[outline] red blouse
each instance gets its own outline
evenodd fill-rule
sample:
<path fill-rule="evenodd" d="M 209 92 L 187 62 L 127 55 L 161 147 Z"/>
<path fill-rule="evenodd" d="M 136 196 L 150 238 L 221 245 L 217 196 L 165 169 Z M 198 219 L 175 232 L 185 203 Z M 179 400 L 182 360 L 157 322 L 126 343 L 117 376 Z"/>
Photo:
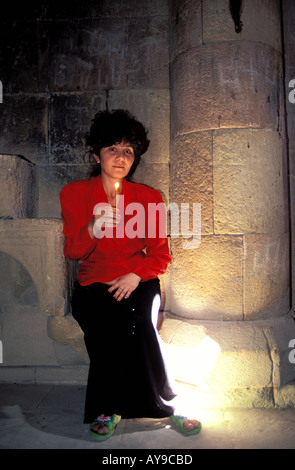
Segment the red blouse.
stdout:
<path fill-rule="evenodd" d="M 138 275 L 144 281 L 154 278 L 165 272 L 171 260 L 166 234 L 158 234 L 159 224 L 159 217 L 155 218 L 152 222 L 148 219 L 148 206 L 151 202 L 155 205 L 163 202 L 159 192 L 140 184 L 124 181 L 121 194 L 124 198 L 124 214 L 127 205 L 136 202 L 141 204 L 144 209 L 144 224 L 145 236 L 128 237 L 128 231 L 124 230 L 119 237 L 105 237 L 91 239 L 88 232 L 88 225 L 93 216 L 93 209 L 97 203 L 108 203 L 106 194 L 99 176 L 94 178 L 79 180 L 68 184 L 61 190 L 60 199 L 62 210 L 61 214 L 64 221 L 64 234 L 66 238 L 64 248 L 64 254 L 66 258 L 80 261 L 77 279 L 81 285 L 88 285 L 95 282 L 107 282 L 125 274 L 132 272 Z M 135 211 L 132 215 L 124 215 L 124 226 L 126 229 L 126 223 L 136 215 Z M 148 222 L 156 225 L 148 232 Z"/>

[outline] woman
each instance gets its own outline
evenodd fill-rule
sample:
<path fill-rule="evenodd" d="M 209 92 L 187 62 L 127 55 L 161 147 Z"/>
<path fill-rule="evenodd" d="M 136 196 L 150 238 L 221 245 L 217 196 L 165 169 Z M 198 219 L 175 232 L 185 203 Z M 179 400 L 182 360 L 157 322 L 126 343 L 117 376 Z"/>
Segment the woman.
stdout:
<path fill-rule="evenodd" d="M 66 258 L 80 260 L 79 268 L 72 298 L 72 313 L 82 328 L 90 362 L 85 406 L 84 423 L 90 423 L 90 432 L 96 438 L 103 439 L 111 435 L 121 418 L 151 417 L 156 418 L 171 416 L 178 429 L 188 435 L 199 432 L 201 425 L 195 420 L 173 415 L 173 408 L 165 403 L 175 396 L 169 384 L 155 329 L 156 318 L 160 305 L 160 289 L 158 275 L 163 274 L 171 260 L 166 236 L 160 236 L 158 222 L 153 221 L 154 227 L 149 232 L 148 205 L 162 203 L 159 192 L 142 185 L 130 182 L 130 178 L 134 172 L 149 144 L 145 127 L 125 110 L 98 112 L 93 121 L 87 143 L 95 163 L 92 178 L 77 181 L 64 186 L 60 195 L 65 238 L 64 254 Z M 141 208 L 141 219 L 137 221 L 137 232 L 133 214 L 134 202 Z"/>

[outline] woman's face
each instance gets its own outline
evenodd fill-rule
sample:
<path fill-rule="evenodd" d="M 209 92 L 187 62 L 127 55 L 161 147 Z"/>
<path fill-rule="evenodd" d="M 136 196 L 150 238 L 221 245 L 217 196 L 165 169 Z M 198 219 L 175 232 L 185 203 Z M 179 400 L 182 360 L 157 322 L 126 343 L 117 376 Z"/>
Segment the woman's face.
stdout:
<path fill-rule="evenodd" d="M 100 151 L 99 158 L 96 154 L 95 156 L 97 163 L 100 163 L 101 169 L 101 176 L 116 179 L 122 179 L 127 176 L 134 161 L 134 151 L 131 145 L 127 142 L 123 140 L 122 142 L 113 145 L 109 147 L 103 147 Z"/>

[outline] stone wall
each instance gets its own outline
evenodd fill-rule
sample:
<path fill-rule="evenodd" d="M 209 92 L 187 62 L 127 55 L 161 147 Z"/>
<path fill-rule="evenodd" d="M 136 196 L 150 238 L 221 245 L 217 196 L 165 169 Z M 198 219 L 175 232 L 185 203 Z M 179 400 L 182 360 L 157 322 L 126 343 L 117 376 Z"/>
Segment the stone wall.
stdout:
<path fill-rule="evenodd" d="M 0 380 L 47 381 L 82 381 L 86 379 L 88 357 L 84 346 L 82 333 L 77 324 L 70 315 L 69 301 L 75 268 L 63 258 L 62 222 L 60 218 L 59 192 L 66 183 L 86 176 L 88 169 L 84 162 L 86 148 L 84 138 L 96 113 L 103 109 L 126 108 L 145 124 L 149 132 L 150 148 L 143 158 L 134 179 L 157 188 L 167 203 L 169 198 L 170 93 L 169 88 L 169 9 L 167 0 L 145 2 L 131 1 L 126 4 L 113 0 L 80 2 L 72 1 L 55 2 L 30 0 L 16 8 L 8 4 L 0 19 L 0 79 L 3 86 L 3 101 L 0 108 L 1 199 L 0 210 L 0 255 L 6 267 L 1 274 L 1 296 L 0 339 L 4 345 L 4 362 L 0 369 Z M 165 300 L 166 281 L 162 278 L 163 304 Z M 17 322 L 21 328 L 13 328 Z"/>
<path fill-rule="evenodd" d="M 9 350 L 8 370 L 1 367 L 0 379 L 56 382 L 85 381 L 88 360 L 80 331 L 69 313 L 68 301 L 75 268 L 66 263 L 62 255 L 63 238 L 58 195 L 65 183 L 86 176 L 84 138 L 94 114 L 101 109 L 127 108 L 148 127 L 151 145 L 135 175 L 135 180 L 151 185 L 161 192 L 165 202 L 201 204 L 201 243 L 195 250 L 184 249 L 183 238 L 171 238 L 172 264 L 162 280 L 166 315 L 161 331 L 176 380 L 190 385 L 209 406 L 269 406 L 295 404 L 294 393 L 284 395 L 286 388 L 294 379 L 294 367 L 288 359 L 290 339 L 295 338 L 295 326 L 290 307 L 289 198 L 292 216 L 294 210 L 293 179 L 294 173 L 293 108 L 286 98 L 286 86 L 294 71 L 294 58 L 292 54 L 294 7 L 291 0 L 253 1 L 241 2 L 240 27 L 234 24 L 228 0 L 163 0 L 122 2 L 118 0 L 55 2 L 33 0 L 16 8 L 8 6 L 0 20 L 0 79 L 3 84 L 3 101 L 0 105 L 0 151 L 6 174 L 2 173 L 1 227 L 2 259 L 7 265 L 9 275 L 23 280 L 5 293 L 1 315 L 2 335 L 16 347 Z M 18 337 L 13 327 L 15 321 L 23 326 Z M 291 184 L 290 196 L 288 192 L 288 153 Z M 25 186 L 20 186 L 22 171 L 27 177 Z M 30 344 L 24 355 L 17 348 Z"/>
<path fill-rule="evenodd" d="M 37 167 L 33 164 L 25 159 L 14 155 L 1 155 L 0 162 L 0 195 L 1 201 L 0 214 L 0 218 L 31 218 L 37 216 L 38 204 L 38 190 Z"/>
<path fill-rule="evenodd" d="M 127 108 L 147 126 L 150 134 L 151 146 L 136 177 L 138 181 L 153 185 L 168 198 L 169 186 L 169 143 L 170 139 L 169 98 L 169 12 L 167 0 L 145 2 L 131 1 L 126 3 L 116 0 L 79 2 L 75 1 L 53 2 L 48 1 L 36 2 L 32 0 L 15 8 L 8 6 L 1 14 L 0 42 L 1 46 L 0 69 L 0 78 L 3 84 L 3 104 L 0 110 L 0 145 L 1 153 L 22 155 L 37 165 L 39 181 L 39 217 L 60 217 L 60 211 L 58 195 L 61 188 L 68 182 L 84 177 L 87 170 L 83 160 L 85 153 L 84 137 L 89 130 L 91 120 L 98 111 L 107 108 Z"/>

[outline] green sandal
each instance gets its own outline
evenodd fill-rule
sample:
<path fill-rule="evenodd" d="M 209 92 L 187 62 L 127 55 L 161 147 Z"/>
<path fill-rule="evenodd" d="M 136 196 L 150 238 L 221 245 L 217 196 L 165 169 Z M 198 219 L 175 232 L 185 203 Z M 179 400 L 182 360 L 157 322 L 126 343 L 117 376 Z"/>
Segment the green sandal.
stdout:
<path fill-rule="evenodd" d="M 110 437 L 114 432 L 117 425 L 120 421 L 121 420 L 121 416 L 115 414 L 111 416 L 107 416 L 101 415 L 93 421 L 90 425 L 90 434 L 97 439 L 102 441 Z M 99 423 L 107 426 L 108 430 L 108 433 L 104 434 L 99 434 L 96 432 L 92 430 L 93 425 L 97 423 Z"/>
<path fill-rule="evenodd" d="M 180 432 L 184 435 L 186 436 L 190 436 L 198 434 L 201 430 L 202 426 L 200 422 L 198 426 L 198 427 L 195 428 L 190 430 L 185 430 L 183 427 L 184 420 L 188 418 L 180 415 L 172 415 L 171 417 L 172 421 L 175 426 L 176 430 Z"/>

